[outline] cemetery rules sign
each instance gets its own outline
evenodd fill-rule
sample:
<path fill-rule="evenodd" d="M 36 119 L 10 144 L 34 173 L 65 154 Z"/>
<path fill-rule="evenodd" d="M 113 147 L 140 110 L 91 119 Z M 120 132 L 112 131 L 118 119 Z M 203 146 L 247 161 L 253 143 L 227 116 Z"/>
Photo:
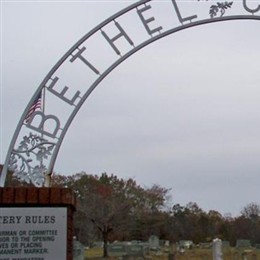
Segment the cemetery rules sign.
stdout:
<path fill-rule="evenodd" d="M 67 251 L 67 207 L 5 207 L 0 209 L 0 260 L 62 260 L 66 259 Z"/>

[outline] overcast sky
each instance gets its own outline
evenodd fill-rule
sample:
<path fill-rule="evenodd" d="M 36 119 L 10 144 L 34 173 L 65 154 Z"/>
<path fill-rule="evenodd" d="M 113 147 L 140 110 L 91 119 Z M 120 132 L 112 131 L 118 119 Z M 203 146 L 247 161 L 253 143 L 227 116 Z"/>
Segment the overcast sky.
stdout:
<path fill-rule="evenodd" d="M 259 66 L 260 54 L 260 21 L 228 21 L 195 27 L 173 34 L 150 45 L 131 57 L 110 74 L 91 95 L 74 120 L 63 142 L 55 167 L 55 173 L 72 174 L 83 171 L 93 174 L 113 173 L 122 178 L 134 178 L 140 185 L 149 186 L 156 184 L 172 189 L 172 201 L 184 205 L 191 201 L 196 202 L 204 210 L 216 209 L 223 214 L 230 213 L 235 217 L 247 203 L 253 202 L 260 203 L 260 112 L 260 70 Z M 44 77 L 66 51 L 85 34 L 104 20 L 134 1 L 5 1 L 1 0 L 1 120 L 0 163 L 4 163 L 7 150 L 12 136 L 23 111 Z M 198 14 L 202 9 L 207 12 L 212 2 L 185 1 L 186 15 Z M 153 16 L 167 24 L 175 14 L 160 14 L 171 0 L 157 1 Z M 97 46 L 92 55 L 103 59 Z M 234 7 L 233 14 L 240 14 L 241 9 Z M 71 75 L 72 81 L 81 81 L 76 75 Z M 249 4 L 254 9 L 257 5 L 257 0 Z M 201 6 L 195 11 L 193 7 L 194 3 Z M 136 25 L 134 21 L 130 29 L 134 31 Z M 234 1 L 238 6 L 243 4 L 239 1 Z"/>

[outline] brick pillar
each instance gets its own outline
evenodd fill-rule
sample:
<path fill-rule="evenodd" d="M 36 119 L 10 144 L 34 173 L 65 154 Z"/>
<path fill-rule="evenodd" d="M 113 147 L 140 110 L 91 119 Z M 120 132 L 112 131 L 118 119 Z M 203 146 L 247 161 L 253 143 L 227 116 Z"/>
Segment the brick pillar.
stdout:
<path fill-rule="evenodd" d="M 21 208 L 26 207 L 43 207 L 53 208 L 58 207 L 67 209 L 67 260 L 73 260 L 73 214 L 76 209 L 76 201 L 75 196 L 71 189 L 63 188 L 50 188 L 18 187 L 5 187 L 0 189 L 0 212 L 2 207 L 7 208 L 13 208 L 17 207 Z"/>

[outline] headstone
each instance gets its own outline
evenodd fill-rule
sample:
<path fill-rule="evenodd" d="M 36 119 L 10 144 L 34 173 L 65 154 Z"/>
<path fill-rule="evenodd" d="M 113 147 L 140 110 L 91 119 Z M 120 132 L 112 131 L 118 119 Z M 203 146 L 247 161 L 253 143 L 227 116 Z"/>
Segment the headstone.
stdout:
<path fill-rule="evenodd" d="M 179 243 L 180 248 L 187 249 L 191 249 L 193 245 L 193 241 L 189 240 L 180 240 Z"/>
<path fill-rule="evenodd" d="M 241 240 L 237 240 L 236 243 L 236 248 L 250 248 L 251 246 L 250 240 L 242 239 Z"/>
<path fill-rule="evenodd" d="M 98 248 L 103 248 L 104 244 L 104 242 L 102 241 L 94 241 L 91 247 L 95 248 L 93 247 Z"/>
<path fill-rule="evenodd" d="M 148 241 L 150 250 L 158 250 L 160 248 L 159 239 L 157 236 L 153 235 L 150 236 Z"/>
<path fill-rule="evenodd" d="M 85 256 L 85 246 L 75 239 L 73 241 L 73 260 L 84 260 Z"/>
<path fill-rule="evenodd" d="M 229 248 L 230 246 L 230 242 L 228 241 L 222 241 L 222 248 Z"/>
<path fill-rule="evenodd" d="M 127 255 L 127 251 L 126 246 L 124 243 L 120 243 L 116 242 L 118 243 L 113 243 L 108 245 L 108 253 L 109 257 L 120 257 L 126 255 Z"/>
<path fill-rule="evenodd" d="M 220 260 L 224 259 L 222 257 L 222 243 L 221 239 L 216 238 L 216 239 L 213 240 L 212 250 L 213 252 L 213 260 Z"/>
<path fill-rule="evenodd" d="M 133 245 L 129 244 L 131 245 L 127 245 L 127 255 L 132 256 L 138 256 L 142 257 L 144 254 L 144 250 L 143 245 L 139 244 L 131 244 Z"/>

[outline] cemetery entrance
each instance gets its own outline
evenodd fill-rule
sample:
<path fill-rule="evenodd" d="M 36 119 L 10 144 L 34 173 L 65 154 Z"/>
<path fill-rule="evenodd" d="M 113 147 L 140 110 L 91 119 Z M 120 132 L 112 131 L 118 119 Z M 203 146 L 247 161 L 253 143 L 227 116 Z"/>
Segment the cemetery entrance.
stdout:
<path fill-rule="evenodd" d="M 162 24 L 163 19 L 157 9 L 156 1 L 142 0 L 131 5 L 102 22 L 85 35 L 68 50 L 49 72 L 31 98 L 19 121 L 8 150 L 3 169 L 0 178 L 0 186 L 4 186 L 8 169 L 12 170 L 18 179 L 31 183 L 38 187 L 48 184 L 47 180 L 52 173 L 56 159 L 65 136 L 73 120 L 82 106 L 91 94 L 104 79 L 122 63 L 130 57 L 150 44 L 167 36 L 186 29 L 202 25 L 235 20 L 260 20 L 260 4 L 250 4 L 245 0 L 241 2 L 210 2 L 206 6 L 204 1 L 195 1 L 191 3 L 192 9 L 184 10 L 181 1 L 171 0 L 167 1 L 169 16 L 174 22 Z M 84 85 L 89 87 L 80 90 L 71 82 L 66 82 L 66 77 L 63 77 L 64 73 L 73 73 L 78 66 L 82 69 L 82 74 L 76 76 L 85 79 Z M 48 102 L 57 102 L 57 106 L 48 111 Z"/>

